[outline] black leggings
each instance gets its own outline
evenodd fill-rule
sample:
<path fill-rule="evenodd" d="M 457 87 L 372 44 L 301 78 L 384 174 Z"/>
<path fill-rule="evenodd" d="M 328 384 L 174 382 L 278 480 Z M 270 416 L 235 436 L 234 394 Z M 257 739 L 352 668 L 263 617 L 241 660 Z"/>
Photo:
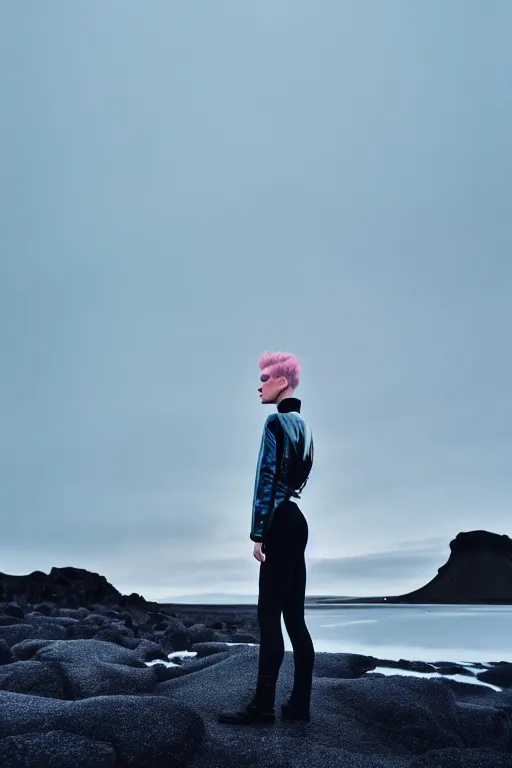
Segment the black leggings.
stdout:
<path fill-rule="evenodd" d="M 306 578 L 305 550 L 308 539 L 308 525 L 303 513 L 294 501 L 288 500 L 283 502 L 276 508 L 267 539 L 261 550 L 266 555 L 264 563 L 260 563 L 259 581 L 258 620 L 260 632 L 260 641 L 258 674 L 278 676 L 285 650 L 281 626 L 281 612 L 293 649 L 296 685 L 311 686 L 315 654 L 312 640 L 305 623 L 304 610 Z"/>

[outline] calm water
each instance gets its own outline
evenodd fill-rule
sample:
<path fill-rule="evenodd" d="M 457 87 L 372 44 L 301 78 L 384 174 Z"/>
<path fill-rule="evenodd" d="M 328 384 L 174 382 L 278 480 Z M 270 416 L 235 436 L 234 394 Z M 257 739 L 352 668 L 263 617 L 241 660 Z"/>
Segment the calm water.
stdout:
<path fill-rule="evenodd" d="M 334 652 L 359 653 L 394 660 L 404 659 L 425 661 L 482 662 L 512 661 L 512 606 L 383 605 L 377 604 L 306 608 L 306 622 L 314 643 L 315 650 Z M 283 636 L 286 650 L 293 650 L 283 621 Z"/>

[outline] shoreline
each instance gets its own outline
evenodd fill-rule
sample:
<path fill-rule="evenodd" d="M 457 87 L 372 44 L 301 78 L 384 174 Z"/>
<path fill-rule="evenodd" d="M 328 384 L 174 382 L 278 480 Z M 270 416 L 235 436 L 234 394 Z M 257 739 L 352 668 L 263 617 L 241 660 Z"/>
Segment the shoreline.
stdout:
<path fill-rule="evenodd" d="M 512 603 L 499 601 L 489 602 L 445 603 L 414 603 L 396 602 L 367 599 L 359 599 L 338 601 L 334 599 L 327 602 L 305 602 L 304 609 L 309 610 L 333 609 L 356 607 L 363 605 L 367 607 L 383 608 L 390 607 L 400 608 L 421 607 L 425 608 L 437 606 L 448 607 L 453 606 L 458 607 L 471 605 L 478 606 L 496 606 L 503 607 L 508 605 L 512 606 Z M 186 603 L 182 602 L 168 603 L 155 603 L 165 612 L 169 611 L 178 613 L 182 612 L 217 613 L 222 614 L 257 613 L 257 601 L 253 603 Z"/>

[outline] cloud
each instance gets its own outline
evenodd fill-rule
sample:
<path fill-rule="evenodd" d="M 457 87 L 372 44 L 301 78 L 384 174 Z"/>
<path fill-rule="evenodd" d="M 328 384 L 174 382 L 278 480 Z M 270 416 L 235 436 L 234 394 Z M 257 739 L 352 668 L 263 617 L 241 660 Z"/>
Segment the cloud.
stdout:
<path fill-rule="evenodd" d="M 350 582 L 352 584 L 364 584 L 369 581 L 374 582 L 378 580 L 384 583 L 408 580 L 412 578 L 420 579 L 431 573 L 429 579 L 436 575 L 438 569 L 446 560 L 447 542 L 440 537 L 425 541 L 405 542 L 399 548 L 346 557 L 334 558 L 317 558 L 308 568 L 313 581 L 324 581 L 334 585 Z"/>

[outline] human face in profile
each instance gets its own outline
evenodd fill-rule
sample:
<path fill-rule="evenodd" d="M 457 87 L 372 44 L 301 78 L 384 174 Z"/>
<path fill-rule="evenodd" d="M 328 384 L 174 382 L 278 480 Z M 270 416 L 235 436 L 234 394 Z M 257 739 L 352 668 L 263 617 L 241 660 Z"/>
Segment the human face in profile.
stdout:
<path fill-rule="evenodd" d="M 286 378 L 282 376 L 281 377 L 273 378 L 266 374 L 262 373 L 260 377 L 261 385 L 258 390 L 262 404 L 275 404 L 278 396 L 288 385 Z"/>

